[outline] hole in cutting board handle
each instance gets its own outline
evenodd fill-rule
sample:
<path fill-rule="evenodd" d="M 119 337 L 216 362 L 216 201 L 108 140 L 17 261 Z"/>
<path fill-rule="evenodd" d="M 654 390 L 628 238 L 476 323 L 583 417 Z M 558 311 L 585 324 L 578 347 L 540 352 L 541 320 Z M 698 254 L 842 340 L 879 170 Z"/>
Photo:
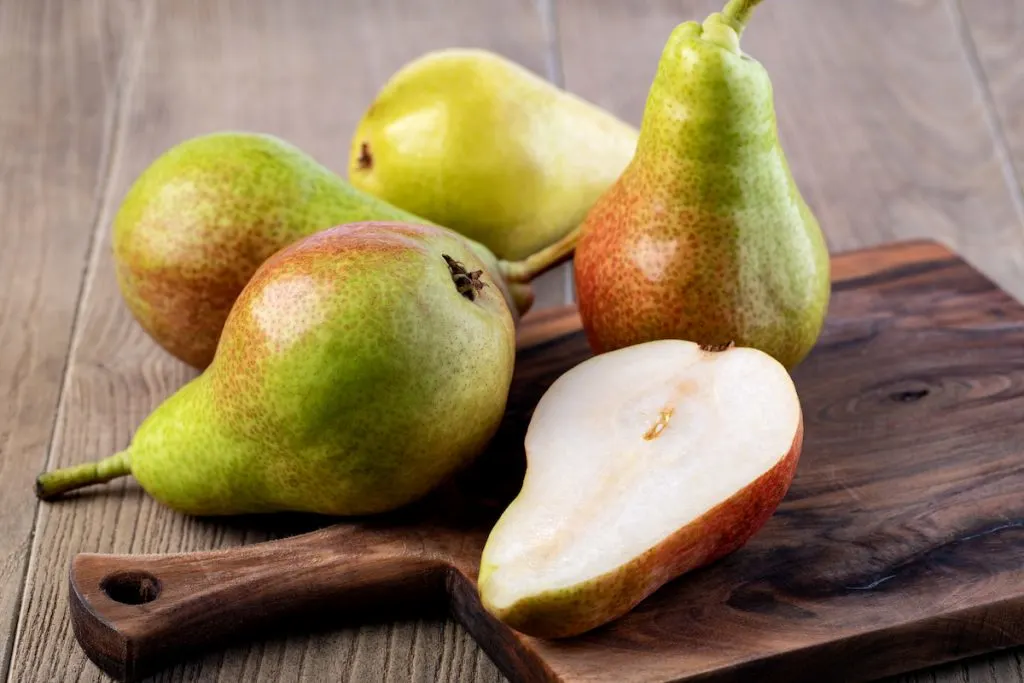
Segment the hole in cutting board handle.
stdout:
<path fill-rule="evenodd" d="M 116 602 L 131 605 L 145 604 L 153 601 L 159 596 L 161 589 L 160 581 L 154 576 L 148 573 L 140 571 L 128 571 L 108 575 L 101 580 L 100 587 L 106 595 Z"/>

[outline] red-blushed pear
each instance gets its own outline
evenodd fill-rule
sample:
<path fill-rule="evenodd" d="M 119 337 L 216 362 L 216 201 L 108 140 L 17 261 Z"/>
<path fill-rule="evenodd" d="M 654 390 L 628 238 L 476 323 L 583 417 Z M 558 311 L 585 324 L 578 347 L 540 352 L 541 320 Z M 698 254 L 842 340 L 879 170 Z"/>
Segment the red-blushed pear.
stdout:
<path fill-rule="evenodd" d="M 229 312 L 246 284 L 266 258 L 295 241 L 332 226 L 363 221 L 395 221 L 418 224 L 429 222 L 353 187 L 302 150 L 277 137 L 264 134 L 225 131 L 202 135 L 182 142 L 163 153 L 136 179 L 120 206 L 113 225 L 113 252 L 118 284 L 127 307 L 146 332 L 169 353 L 200 370 L 210 365 Z M 524 264 L 500 262 L 485 246 L 469 242 L 517 314 L 526 312 L 534 299 L 528 280 L 539 270 Z M 516 269 L 519 283 L 502 282 L 506 269 Z"/>
<path fill-rule="evenodd" d="M 259 513 L 290 510 L 335 515 L 369 514 L 391 510 L 420 498 L 482 451 L 502 420 L 513 369 L 515 346 L 514 322 L 500 288 L 466 239 L 443 228 L 395 223 L 367 223 L 339 226 L 307 237 L 275 254 L 257 270 L 232 308 L 211 366 L 165 401 L 140 426 L 127 449 L 106 459 L 43 474 L 37 480 L 37 495 L 49 499 L 69 490 L 130 474 L 157 500 L 181 512 L 197 515 Z"/>
<path fill-rule="evenodd" d="M 484 608 L 513 628 L 536 637 L 557 638 L 580 634 L 618 618 L 665 583 L 740 548 L 765 524 L 785 495 L 794 475 L 802 446 L 802 413 L 796 390 L 786 369 L 769 355 L 751 348 L 706 349 L 691 342 L 663 339 L 592 357 L 561 376 L 539 401 L 526 434 L 527 469 L 521 492 L 505 511 L 488 538 L 481 560 L 479 590 Z"/>
<path fill-rule="evenodd" d="M 687 339 L 710 346 L 732 342 L 769 353 L 790 369 L 802 360 L 818 340 L 830 296 L 829 257 L 820 228 L 791 174 L 777 134 L 771 82 L 765 68 L 740 50 L 739 36 L 757 0 L 734 0 L 701 23 L 688 22 L 676 27 L 667 43 L 648 97 L 635 156 L 618 180 L 597 201 L 582 224 L 574 262 L 579 310 L 591 346 L 597 353 L 656 339 Z"/>

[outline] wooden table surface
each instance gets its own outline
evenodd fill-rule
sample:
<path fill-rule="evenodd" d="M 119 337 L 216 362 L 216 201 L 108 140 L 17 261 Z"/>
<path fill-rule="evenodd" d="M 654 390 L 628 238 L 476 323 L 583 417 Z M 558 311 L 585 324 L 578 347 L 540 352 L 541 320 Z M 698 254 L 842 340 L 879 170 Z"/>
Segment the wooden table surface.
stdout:
<path fill-rule="evenodd" d="M 0 657 L 0 682 L 104 680 L 76 645 L 67 617 L 66 579 L 69 560 L 76 552 L 163 552 L 205 549 L 259 541 L 281 531 L 247 523 L 210 524 L 172 513 L 148 500 L 134 483 L 124 482 L 60 505 L 38 505 L 32 493 L 33 477 L 42 469 L 104 456 L 125 445 L 140 419 L 193 374 L 154 345 L 128 315 L 116 289 L 110 254 L 110 221 L 129 183 L 161 151 L 191 135 L 229 127 L 281 134 L 343 173 L 351 130 L 379 86 L 402 64 L 430 49 L 461 45 L 494 49 L 637 124 L 661 48 L 675 23 L 707 15 L 721 0 L 116 0 L 0 0 L 0 397 Z M 949 244 L 1015 296 L 1024 296 L 1024 0 L 766 0 L 745 37 L 745 49 L 766 64 L 774 80 L 782 137 L 796 177 L 836 251 L 908 237 L 933 237 Z M 213 654 L 160 674 L 160 681 L 500 681 L 501 674 L 459 626 L 440 621 L 393 623 L 279 637 Z M 905 682 L 1024 682 L 1024 650 L 901 677 Z M 569 293 L 565 273 L 555 273 L 543 285 L 542 303 L 562 303 Z"/>

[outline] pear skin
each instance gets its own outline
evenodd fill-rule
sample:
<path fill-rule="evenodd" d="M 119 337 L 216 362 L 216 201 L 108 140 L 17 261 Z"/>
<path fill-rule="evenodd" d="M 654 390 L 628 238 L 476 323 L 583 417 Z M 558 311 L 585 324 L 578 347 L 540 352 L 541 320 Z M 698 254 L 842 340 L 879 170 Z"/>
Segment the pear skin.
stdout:
<path fill-rule="evenodd" d="M 403 67 L 387 82 L 364 115 L 352 139 L 348 176 L 354 186 L 480 242 L 504 260 L 522 260 L 575 229 L 595 200 L 620 175 L 635 151 L 637 131 L 594 105 L 560 89 L 521 66 L 494 53 L 476 49 L 447 49 L 427 54 Z"/>
<path fill-rule="evenodd" d="M 820 227 L 797 187 L 778 139 L 772 89 L 766 69 L 739 50 L 739 33 L 754 2 L 735 0 L 701 24 L 688 21 L 675 29 L 665 47 L 646 105 L 636 155 L 616 183 L 597 201 L 582 225 L 574 262 L 579 309 L 590 344 L 597 353 L 651 340 L 677 338 L 714 346 L 732 343 L 764 350 L 790 368 L 800 362 L 818 340 L 830 297 L 829 255 Z"/>
<path fill-rule="evenodd" d="M 48 499 L 77 487 L 131 473 L 153 498 L 192 516 L 297 511 L 334 515 L 368 514 L 392 510 L 420 498 L 483 450 L 502 420 L 515 358 L 515 327 L 505 299 L 481 260 L 461 237 L 442 228 L 390 223 L 366 223 L 337 227 L 298 241 L 263 264 L 242 292 L 229 317 L 213 363 L 203 373 L 165 401 L 140 425 L 128 449 L 110 459 L 41 475 L 36 492 Z"/>
<path fill-rule="evenodd" d="M 297 147 L 273 136 L 242 132 L 218 132 L 190 139 L 166 151 L 143 172 L 126 194 L 113 225 L 113 250 L 118 284 L 127 306 L 146 332 L 169 353 L 200 370 L 210 363 L 232 304 L 259 266 L 272 254 L 297 240 L 334 225 L 367 220 L 382 220 L 421 223 L 428 222 L 354 188 Z M 529 286 L 508 286 L 503 282 L 498 285 L 525 312 L 533 299 Z M 498 260 L 480 245 L 474 245 L 494 277 L 501 275 Z"/>

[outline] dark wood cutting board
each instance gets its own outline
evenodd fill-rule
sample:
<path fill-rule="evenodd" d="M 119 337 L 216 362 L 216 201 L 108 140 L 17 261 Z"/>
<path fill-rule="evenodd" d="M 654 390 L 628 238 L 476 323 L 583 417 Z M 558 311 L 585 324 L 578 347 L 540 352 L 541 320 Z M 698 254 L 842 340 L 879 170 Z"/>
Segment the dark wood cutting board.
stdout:
<path fill-rule="evenodd" d="M 490 526 L 518 488 L 522 474 L 522 438 L 534 404 L 560 374 L 590 355 L 573 310 L 540 313 L 524 323 L 509 415 L 493 447 L 473 468 L 420 504 L 394 516 L 336 525 L 288 539 L 217 552 L 161 556 L 78 555 L 72 566 L 70 598 L 75 634 L 91 658 L 115 677 L 132 679 L 229 639 L 258 634 L 281 620 L 327 619 L 331 623 L 423 613 L 448 606 L 513 681 L 585 681 L 613 683 L 679 681 L 859 681 L 1024 643 L 1024 308 L 944 247 L 917 241 L 835 257 L 834 296 L 826 329 L 814 353 L 794 372 L 807 421 L 803 456 L 790 493 L 770 522 L 744 549 L 664 587 L 620 621 L 574 639 L 550 643 L 522 636 L 490 618 L 479 606 L 474 583 L 478 557 Z"/>

